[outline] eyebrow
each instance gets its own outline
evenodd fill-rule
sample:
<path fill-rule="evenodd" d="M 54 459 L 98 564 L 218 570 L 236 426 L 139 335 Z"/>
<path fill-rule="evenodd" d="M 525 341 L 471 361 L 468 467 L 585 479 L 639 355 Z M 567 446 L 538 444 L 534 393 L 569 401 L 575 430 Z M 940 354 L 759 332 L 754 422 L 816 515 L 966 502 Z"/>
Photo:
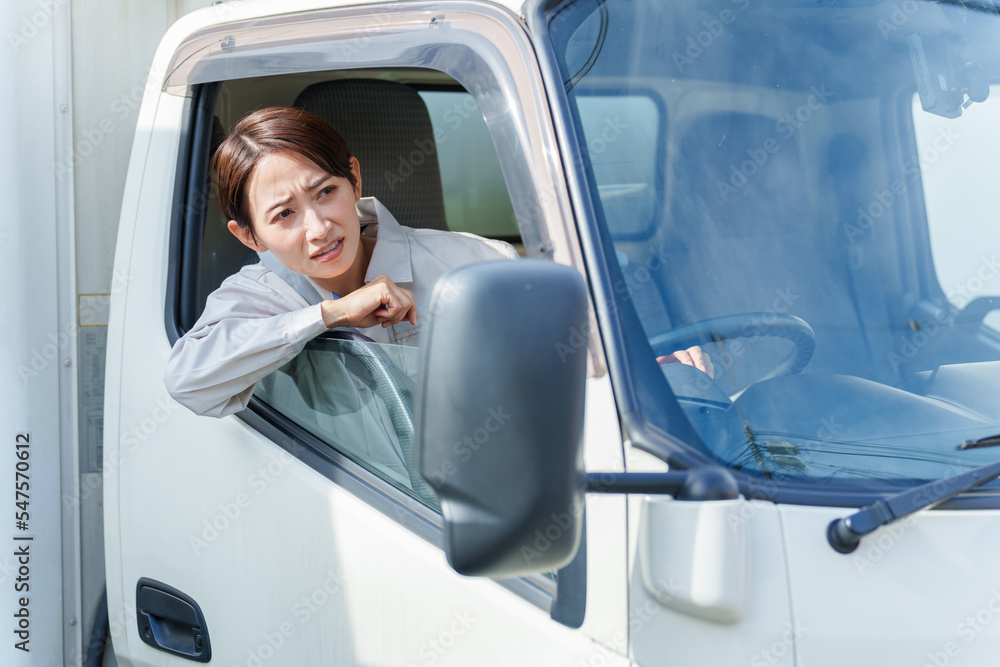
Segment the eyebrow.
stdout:
<path fill-rule="evenodd" d="M 276 209 L 285 206 L 293 199 L 290 196 L 274 202 L 273 201 L 272 205 L 265 210 L 265 215 L 268 215 Z M 306 187 L 307 191 L 311 191 L 317 188 L 332 177 L 331 175 L 324 175 Z"/>

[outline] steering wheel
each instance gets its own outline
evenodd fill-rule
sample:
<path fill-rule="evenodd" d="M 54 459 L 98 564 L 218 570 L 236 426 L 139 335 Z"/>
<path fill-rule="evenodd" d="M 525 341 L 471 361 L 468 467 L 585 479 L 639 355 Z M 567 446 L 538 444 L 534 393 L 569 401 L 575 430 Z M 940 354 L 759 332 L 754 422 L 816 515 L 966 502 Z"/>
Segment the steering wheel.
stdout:
<path fill-rule="evenodd" d="M 815 349 L 815 333 L 803 319 L 788 314 L 753 312 L 712 318 L 676 328 L 655 335 L 649 340 L 655 356 L 661 356 L 702 343 L 753 336 L 785 338 L 795 344 L 792 352 L 759 380 L 764 380 L 800 372 L 813 356 Z"/>

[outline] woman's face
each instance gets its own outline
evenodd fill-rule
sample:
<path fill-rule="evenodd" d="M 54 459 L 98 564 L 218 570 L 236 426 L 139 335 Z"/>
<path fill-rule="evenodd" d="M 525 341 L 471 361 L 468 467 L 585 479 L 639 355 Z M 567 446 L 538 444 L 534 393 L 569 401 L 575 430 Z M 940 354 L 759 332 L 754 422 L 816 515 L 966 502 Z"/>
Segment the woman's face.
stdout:
<path fill-rule="evenodd" d="M 360 198 L 360 175 L 357 159 L 351 158 L 352 168 L 359 187 L 354 188 L 348 179 L 331 175 L 307 158 L 289 150 L 268 155 L 257 165 L 248 188 L 248 198 L 255 239 L 234 221 L 229 221 L 229 229 L 247 246 L 259 251 L 269 250 L 287 268 L 317 280 L 322 286 L 327 280 L 343 275 L 353 265 L 358 254 L 360 240 L 360 223 L 355 205 Z"/>

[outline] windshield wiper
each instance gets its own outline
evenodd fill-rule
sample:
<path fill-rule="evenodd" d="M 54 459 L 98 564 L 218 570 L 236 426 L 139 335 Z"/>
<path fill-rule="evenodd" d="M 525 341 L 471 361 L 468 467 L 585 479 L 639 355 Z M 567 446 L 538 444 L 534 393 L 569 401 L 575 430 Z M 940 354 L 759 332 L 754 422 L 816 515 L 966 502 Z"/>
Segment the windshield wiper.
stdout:
<path fill-rule="evenodd" d="M 1000 475 L 1000 460 L 950 477 L 935 481 L 883 498 L 851 515 L 831 522 L 827 530 L 827 538 L 834 550 L 844 554 L 854 552 L 863 537 L 873 532 L 881 526 L 889 524 L 919 510 L 932 507 L 955 496 L 985 483 Z"/>
<path fill-rule="evenodd" d="M 967 9 L 995 14 L 1000 13 L 1000 8 L 994 0 L 931 0 L 937 4 L 952 5 Z"/>
<path fill-rule="evenodd" d="M 964 440 L 958 447 L 959 450 L 963 450 L 986 447 L 990 447 L 1000 445 L 1000 434 L 973 440 Z"/>

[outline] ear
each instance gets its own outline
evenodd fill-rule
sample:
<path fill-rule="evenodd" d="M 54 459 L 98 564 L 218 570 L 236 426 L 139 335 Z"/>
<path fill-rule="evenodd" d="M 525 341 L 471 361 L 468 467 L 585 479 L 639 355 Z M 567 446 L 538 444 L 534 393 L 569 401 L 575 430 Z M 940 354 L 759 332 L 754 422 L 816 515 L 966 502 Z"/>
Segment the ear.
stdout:
<path fill-rule="evenodd" d="M 227 226 L 230 232 L 247 247 L 259 252 L 266 252 L 267 248 L 256 240 L 248 227 L 242 227 L 234 220 L 229 220 Z"/>
<path fill-rule="evenodd" d="M 355 199 L 356 203 L 360 200 L 362 189 L 362 182 L 359 162 L 353 155 L 350 159 L 352 173 L 355 178 Z"/>

